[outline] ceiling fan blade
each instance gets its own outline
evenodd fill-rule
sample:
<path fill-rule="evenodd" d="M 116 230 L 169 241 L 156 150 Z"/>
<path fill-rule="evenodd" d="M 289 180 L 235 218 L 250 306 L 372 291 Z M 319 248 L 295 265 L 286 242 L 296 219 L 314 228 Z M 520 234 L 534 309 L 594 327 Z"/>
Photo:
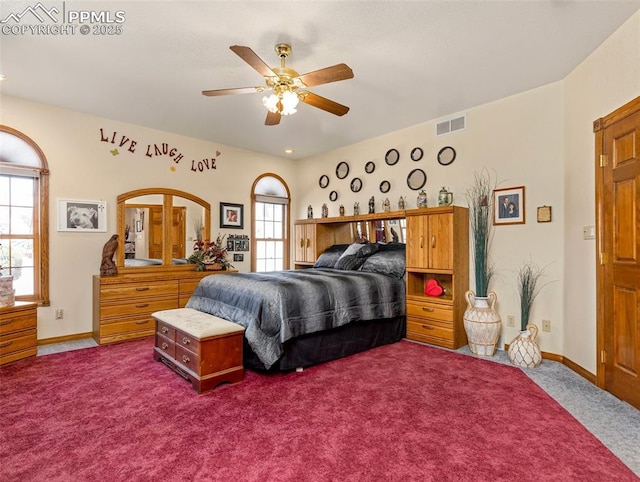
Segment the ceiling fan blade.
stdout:
<path fill-rule="evenodd" d="M 298 78 L 307 86 L 314 86 L 328 83 L 343 80 L 354 78 L 353 70 L 345 64 L 341 63 L 336 65 L 301 75 Z"/>
<path fill-rule="evenodd" d="M 260 92 L 265 89 L 261 87 L 247 87 L 245 88 L 236 88 L 226 89 L 208 90 L 202 91 L 202 94 L 206 96 L 217 96 L 233 94 L 243 94 Z"/>
<path fill-rule="evenodd" d="M 349 111 L 349 107 L 345 106 L 313 93 L 309 92 L 305 92 L 301 100 L 305 103 L 315 107 L 319 108 L 335 115 L 342 116 Z"/>
<path fill-rule="evenodd" d="M 265 122 L 265 125 L 278 125 L 280 122 L 282 116 L 278 113 L 274 113 L 268 110 L 267 115 Z"/>
<path fill-rule="evenodd" d="M 240 57 L 259 73 L 263 76 L 268 77 L 277 77 L 277 75 L 250 47 L 234 45 L 229 48 Z"/>

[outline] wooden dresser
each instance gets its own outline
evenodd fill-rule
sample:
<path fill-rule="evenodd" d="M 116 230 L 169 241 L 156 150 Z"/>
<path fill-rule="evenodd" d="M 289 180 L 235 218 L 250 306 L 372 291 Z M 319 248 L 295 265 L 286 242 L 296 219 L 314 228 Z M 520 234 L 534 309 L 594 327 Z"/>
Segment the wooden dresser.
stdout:
<path fill-rule="evenodd" d="M 184 307 L 202 277 L 232 272 L 236 271 L 208 271 L 182 270 L 173 272 L 164 271 L 156 273 L 151 272 L 135 273 L 106 277 L 96 275 L 93 279 L 93 338 L 101 345 L 155 335 L 155 321 L 151 316 L 152 312 Z"/>
<path fill-rule="evenodd" d="M 8 363 L 28 357 L 37 355 L 37 303 L 31 302 L 16 302 L 14 306 L 0 307 L 0 366 Z"/>
<path fill-rule="evenodd" d="M 468 208 L 452 206 L 450 207 L 426 208 L 406 211 L 407 231 L 406 273 L 407 290 L 406 295 L 407 338 L 448 348 L 455 349 L 467 344 L 463 321 L 463 316 L 466 305 L 464 294 L 469 286 L 469 231 Z M 433 279 L 445 290 L 442 296 L 427 296 L 424 291 L 426 282 Z"/>

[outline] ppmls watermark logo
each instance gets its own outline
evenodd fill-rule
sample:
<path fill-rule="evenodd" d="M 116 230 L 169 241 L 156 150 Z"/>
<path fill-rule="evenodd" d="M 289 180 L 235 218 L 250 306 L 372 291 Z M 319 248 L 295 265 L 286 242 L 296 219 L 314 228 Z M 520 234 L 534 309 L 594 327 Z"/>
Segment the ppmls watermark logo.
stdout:
<path fill-rule="evenodd" d="M 2 34 L 7 36 L 12 35 L 16 36 L 23 35 L 41 36 L 62 35 L 121 35 L 124 31 L 124 25 L 126 18 L 126 12 L 122 10 L 81 10 L 67 9 L 66 2 L 60 2 L 47 8 L 39 1 L 34 5 L 30 5 L 20 11 L 12 12 L 0 19 L 0 30 Z"/>

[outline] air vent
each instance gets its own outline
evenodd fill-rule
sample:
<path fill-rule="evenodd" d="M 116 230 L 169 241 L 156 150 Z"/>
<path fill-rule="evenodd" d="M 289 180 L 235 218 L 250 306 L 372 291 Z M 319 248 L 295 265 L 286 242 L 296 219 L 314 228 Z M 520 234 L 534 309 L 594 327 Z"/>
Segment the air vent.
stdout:
<path fill-rule="evenodd" d="M 466 115 L 454 118 L 443 121 L 436 124 L 436 136 L 444 135 L 449 133 L 458 131 L 466 129 Z"/>

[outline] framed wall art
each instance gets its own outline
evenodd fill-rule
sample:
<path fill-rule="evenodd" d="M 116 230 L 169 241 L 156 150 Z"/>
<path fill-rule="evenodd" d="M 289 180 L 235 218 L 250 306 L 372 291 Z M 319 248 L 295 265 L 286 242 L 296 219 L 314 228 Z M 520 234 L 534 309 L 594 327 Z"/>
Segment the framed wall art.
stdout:
<path fill-rule="evenodd" d="M 494 190 L 494 225 L 521 224 L 525 224 L 525 186 L 514 187 Z"/>
<path fill-rule="evenodd" d="M 243 229 L 243 204 L 236 204 L 220 202 L 220 228 L 226 228 Z"/>
<path fill-rule="evenodd" d="M 101 201 L 62 199 L 58 199 L 57 231 L 80 232 L 107 232 L 107 202 Z"/>

